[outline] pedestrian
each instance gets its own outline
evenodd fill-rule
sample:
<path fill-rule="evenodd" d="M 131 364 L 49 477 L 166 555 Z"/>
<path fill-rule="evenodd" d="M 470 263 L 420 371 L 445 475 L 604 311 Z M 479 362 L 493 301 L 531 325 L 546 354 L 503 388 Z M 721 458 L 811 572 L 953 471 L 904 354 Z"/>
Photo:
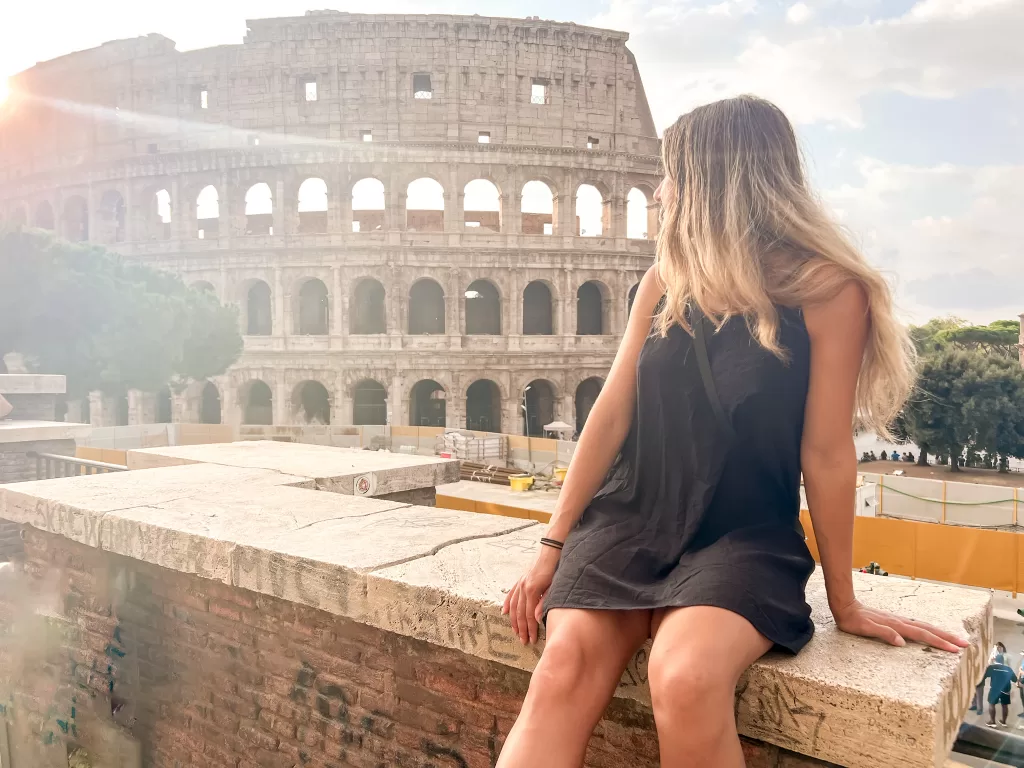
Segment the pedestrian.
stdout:
<path fill-rule="evenodd" d="M 997 727 L 996 716 L 996 705 L 999 704 L 1001 708 L 1001 719 L 998 725 L 1007 726 L 1008 711 L 1011 697 L 1011 686 L 1019 680 L 1018 676 L 1005 662 L 1004 653 L 998 653 L 995 658 L 994 662 L 987 667 L 983 680 L 991 680 L 988 699 L 989 705 L 989 720 L 987 725 L 993 728 Z"/>
<path fill-rule="evenodd" d="M 798 654 L 815 632 L 804 590 L 815 567 L 799 522 L 801 470 L 821 556 L 829 605 L 838 630 L 902 646 L 911 640 L 956 653 L 967 641 L 934 627 L 864 605 L 854 595 L 852 556 L 857 466 L 852 421 L 883 436 L 913 386 L 913 346 L 894 312 L 887 280 L 847 241 L 808 187 L 792 125 L 778 108 L 761 98 L 739 97 L 696 108 L 666 130 L 662 144 L 664 178 L 654 195 L 663 212 L 655 265 L 642 278 L 616 359 L 581 435 L 554 513 L 529 570 L 512 586 L 503 605 L 522 643 L 536 642 L 541 621 L 546 623 L 546 641 L 522 708 L 498 758 L 497 768 L 577 768 L 584 763 L 587 745 L 632 655 L 652 637 L 647 667 L 662 768 L 741 768 L 745 761 L 734 718 L 736 684 L 747 668 L 771 648 Z"/>
<path fill-rule="evenodd" d="M 1024 718 L 1024 652 L 1021 652 L 1018 667 L 1017 674 L 1018 678 L 1017 683 L 1017 687 L 1022 706 L 1022 712 L 1018 714 L 1018 718 Z M 1018 725 L 1018 730 L 1024 730 L 1024 724 Z"/>
<path fill-rule="evenodd" d="M 969 711 L 973 711 L 983 715 L 985 711 L 985 698 L 984 694 L 986 678 L 983 676 L 981 682 L 977 685 L 971 707 L 970 706 Z M 1005 659 L 1006 651 L 1005 645 L 1000 640 L 992 646 L 988 660 L 988 665 L 994 664 L 997 656 L 1003 654 Z"/>

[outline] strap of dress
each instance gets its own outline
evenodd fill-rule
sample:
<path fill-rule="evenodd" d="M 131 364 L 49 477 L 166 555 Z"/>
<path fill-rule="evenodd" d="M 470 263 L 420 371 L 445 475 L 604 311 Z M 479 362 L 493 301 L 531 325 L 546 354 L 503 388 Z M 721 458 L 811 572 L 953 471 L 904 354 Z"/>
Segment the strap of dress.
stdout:
<path fill-rule="evenodd" d="M 734 431 L 731 423 L 722 406 L 712 372 L 709 359 L 705 331 L 706 318 L 699 309 L 695 309 L 693 322 L 694 344 L 698 364 L 706 395 L 722 430 L 731 438 L 734 436 Z"/>

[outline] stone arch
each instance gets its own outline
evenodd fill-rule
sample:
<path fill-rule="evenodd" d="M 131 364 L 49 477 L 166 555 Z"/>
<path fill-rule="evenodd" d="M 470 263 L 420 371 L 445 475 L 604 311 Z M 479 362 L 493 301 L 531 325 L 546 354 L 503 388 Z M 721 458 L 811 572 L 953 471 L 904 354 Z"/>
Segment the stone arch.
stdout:
<path fill-rule="evenodd" d="M 69 196 L 64 204 L 62 220 L 62 230 L 64 239 L 74 242 L 81 242 L 89 240 L 89 219 L 88 204 L 83 196 L 77 195 Z"/>
<path fill-rule="evenodd" d="M 647 194 L 641 189 L 637 187 L 632 187 L 627 194 L 626 215 L 626 235 L 628 239 L 647 240 L 653 239 L 656 232 L 650 225 L 651 206 Z"/>
<path fill-rule="evenodd" d="M 216 385 L 210 381 L 206 381 L 202 388 L 200 396 L 200 423 L 207 424 L 220 424 L 222 421 L 222 401 L 220 392 Z"/>
<path fill-rule="evenodd" d="M 383 384 L 373 379 L 363 379 L 355 384 L 352 389 L 353 411 L 353 425 L 383 425 L 387 423 L 387 391 Z"/>
<path fill-rule="evenodd" d="M 33 222 L 35 227 L 52 231 L 55 229 L 55 218 L 53 208 L 51 204 L 48 200 L 43 200 L 37 206 L 35 210 Z"/>
<path fill-rule="evenodd" d="M 409 296 L 408 333 L 412 335 L 439 335 L 445 333 L 445 296 L 441 285 L 431 278 L 421 278 L 411 285 Z"/>
<path fill-rule="evenodd" d="M 523 434 L 538 437 L 543 436 L 543 427 L 554 420 L 555 406 L 557 395 L 557 391 L 553 383 L 545 379 L 535 379 L 524 387 L 521 403 L 523 416 Z"/>
<path fill-rule="evenodd" d="M 161 239 L 170 239 L 172 235 L 172 200 L 169 192 L 165 187 L 154 191 L 147 218 L 147 225 L 150 225 L 151 229 L 159 234 Z"/>
<path fill-rule="evenodd" d="M 536 235 L 550 235 L 554 233 L 554 223 L 556 219 L 557 205 L 557 199 L 548 183 L 535 179 L 526 182 L 522 188 L 521 205 L 521 230 L 523 234 Z"/>
<path fill-rule="evenodd" d="M 464 221 L 466 229 L 476 229 L 501 232 L 501 196 L 498 187 L 491 180 L 480 178 L 469 181 L 464 188 Z"/>
<path fill-rule="evenodd" d="M 409 401 L 410 426 L 445 427 L 447 418 L 446 405 L 447 393 L 443 386 L 433 379 L 424 379 L 416 382 L 410 390 Z"/>
<path fill-rule="evenodd" d="M 270 336 L 273 332 L 273 310 L 271 289 L 265 281 L 257 279 L 248 283 L 245 292 L 245 327 L 247 335 Z"/>
<path fill-rule="evenodd" d="M 242 423 L 249 425 L 273 425 L 273 394 L 270 386 L 260 379 L 251 379 L 242 386 L 240 392 L 240 402 L 242 406 Z"/>
<path fill-rule="evenodd" d="M 196 201 L 197 235 L 199 239 L 206 239 L 219 237 L 219 219 L 220 215 L 219 202 L 219 195 L 215 186 L 208 185 L 203 187 L 197 196 Z"/>
<path fill-rule="evenodd" d="M 382 181 L 373 177 L 368 177 L 357 181 L 351 189 L 353 232 L 369 232 L 384 229 L 386 204 L 385 186 Z"/>
<path fill-rule="evenodd" d="M 273 198 L 270 186 L 265 182 L 258 182 L 250 187 L 246 192 L 244 200 L 245 204 L 246 227 L 245 234 L 250 235 L 273 235 Z"/>
<path fill-rule="evenodd" d="M 328 389 L 321 382 L 314 380 L 305 380 L 298 383 L 293 390 L 291 398 L 291 413 L 295 424 L 326 425 L 331 424 L 331 398 Z"/>
<path fill-rule="evenodd" d="M 602 282 L 595 280 L 590 280 L 579 286 L 577 293 L 577 335 L 600 335 L 609 333 L 609 323 L 610 295 L 608 289 Z"/>
<path fill-rule="evenodd" d="M 577 187 L 575 198 L 576 235 L 583 237 L 602 237 L 608 229 L 606 197 L 596 185 L 584 183 Z"/>
<path fill-rule="evenodd" d="M 554 335 L 554 298 L 552 288 L 545 280 L 533 280 L 523 290 L 523 335 Z"/>
<path fill-rule="evenodd" d="M 631 313 L 632 307 L 636 297 L 640 284 L 639 282 L 633 285 L 629 290 L 627 296 L 627 318 Z"/>
<path fill-rule="evenodd" d="M 406 191 L 406 229 L 413 232 L 444 232 L 444 222 L 445 194 L 443 186 L 435 179 L 428 177 L 421 177 L 410 182 Z"/>
<path fill-rule="evenodd" d="M 493 381 L 488 379 L 477 379 L 466 390 L 466 429 L 498 433 L 502 432 L 501 408 L 502 400 L 500 387 Z"/>
<path fill-rule="evenodd" d="M 574 399 L 575 403 L 575 410 L 576 430 L 577 434 L 581 433 L 588 417 L 604 385 L 604 379 L 597 377 L 591 377 L 584 380 L 577 386 Z"/>
<path fill-rule="evenodd" d="M 485 279 L 479 279 L 472 282 L 465 291 L 465 322 L 467 335 L 501 335 L 501 299 L 498 289 L 492 281 Z"/>
<path fill-rule="evenodd" d="M 117 190 L 109 189 L 102 194 L 100 202 L 98 222 L 101 231 L 98 233 L 100 242 L 111 243 L 124 242 L 126 231 L 126 208 L 123 196 Z"/>
<path fill-rule="evenodd" d="M 383 334 L 387 332 L 386 323 L 386 295 L 384 287 L 377 279 L 365 277 L 354 283 L 350 314 L 350 323 L 351 333 L 357 335 Z"/>
<path fill-rule="evenodd" d="M 297 205 L 300 233 L 326 233 L 328 229 L 328 190 L 326 182 L 322 179 L 317 177 L 311 177 L 304 180 L 299 187 L 297 195 Z"/>
<path fill-rule="evenodd" d="M 296 315 L 296 330 L 299 335 L 329 335 L 330 298 L 327 286 L 318 278 L 308 278 L 301 283 L 298 293 L 298 311 Z"/>

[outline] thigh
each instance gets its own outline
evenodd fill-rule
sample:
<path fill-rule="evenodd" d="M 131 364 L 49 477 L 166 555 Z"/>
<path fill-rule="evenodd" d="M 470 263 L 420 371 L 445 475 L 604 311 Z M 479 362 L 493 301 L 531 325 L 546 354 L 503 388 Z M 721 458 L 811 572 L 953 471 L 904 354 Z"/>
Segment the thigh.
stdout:
<path fill-rule="evenodd" d="M 709 606 L 692 606 L 679 608 L 659 609 L 653 613 L 651 631 L 653 642 L 650 663 L 656 665 L 668 659 L 690 660 L 723 680 L 737 681 L 746 669 L 768 651 L 773 644 L 740 615 L 725 609 Z"/>
<path fill-rule="evenodd" d="M 615 671 L 619 675 L 634 653 L 651 635 L 651 612 L 646 610 L 632 610 L 628 611 L 555 608 L 548 611 L 545 629 L 545 648 L 542 656 L 561 655 L 567 652 L 583 656 L 589 665 L 599 665 L 602 670 Z"/>

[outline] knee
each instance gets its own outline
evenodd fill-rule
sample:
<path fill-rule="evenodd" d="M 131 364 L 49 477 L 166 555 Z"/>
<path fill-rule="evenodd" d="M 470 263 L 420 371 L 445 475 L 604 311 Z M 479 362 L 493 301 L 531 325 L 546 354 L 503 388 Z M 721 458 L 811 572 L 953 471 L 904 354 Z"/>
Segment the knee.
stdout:
<path fill-rule="evenodd" d="M 713 717 L 718 719 L 724 704 L 731 708 L 735 689 L 735 681 L 731 680 L 706 659 L 697 658 L 695 654 L 676 649 L 674 653 L 651 657 L 649 664 L 649 682 L 655 716 L 668 718 L 685 717 L 686 722 L 699 723 Z"/>
<path fill-rule="evenodd" d="M 563 701 L 574 696 L 586 695 L 587 682 L 592 678 L 588 673 L 588 668 L 592 667 L 593 655 L 582 639 L 570 636 L 561 636 L 548 641 L 531 679 L 530 686 L 530 697 L 537 703 L 548 701 Z"/>

